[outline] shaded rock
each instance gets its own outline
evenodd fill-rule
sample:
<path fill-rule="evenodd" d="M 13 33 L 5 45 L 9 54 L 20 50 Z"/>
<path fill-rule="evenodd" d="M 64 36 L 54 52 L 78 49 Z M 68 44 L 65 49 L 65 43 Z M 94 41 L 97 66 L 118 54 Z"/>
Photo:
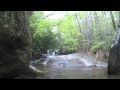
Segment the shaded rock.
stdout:
<path fill-rule="evenodd" d="M 30 62 L 30 65 L 34 66 L 38 65 L 42 65 L 43 63 L 46 59 L 47 58 L 39 58 L 41 59 L 34 60 Z"/>
<path fill-rule="evenodd" d="M 119 19 L 118 26 L 117 26 L 115 35 L 113 41 L 111 45 L 109 57 L 108 66 L 108 74 L 115 74 L 120 72 L 120 11 L 119 14 Z"/>
<path fill-rule="evenodd" d="M 47 58 L 49 56 L 46 54 L 42 54 L 42 58 Z"/>
<path fill-rule="evenodd" d="M 29 19 L 30 13 L 27 11 L 0 11 L 0 79 L 6 78 L 9 79 L 15 78 L 15 77 L 20 75 L 28 70 L 31 57 L 31 36 L 29 26 Z"/>
<path fill-rule="evenodd" d="M 32 78 L 25 75 L 21 75 L 15 78 L 16 79 L 32 79 Z"/>
<path fill-rule="evenodd" d="M 42 53 L 40 52 L 33 52 L 32 55 L 32 60 L 40 59 L 42 57 Z"/>
<path fill-rule="evenodd" d="M 97 65 L 91 65 L 88 67 L 97 67 Z"/>
<path fill-rule="evenodd" d="M 44 72 L 39 70 L 33 66 L 31 64 L 29 68 L 24 74 L 23 74 L 19 76 L 18 76 L 14 79 L 44 79 Z"/>

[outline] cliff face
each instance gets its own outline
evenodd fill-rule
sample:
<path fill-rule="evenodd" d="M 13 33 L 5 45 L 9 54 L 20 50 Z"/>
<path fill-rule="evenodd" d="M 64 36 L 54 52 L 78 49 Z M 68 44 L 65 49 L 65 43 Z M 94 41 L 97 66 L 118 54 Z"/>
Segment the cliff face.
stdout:
<path fill-rule="evenodd" d="M 15 78 L 15 77 L 20 75 L 24 73 L 28 70 L 31 57 L 31 36 L 29 28 L 29 18 L 30 12 L 28 11 L 0 11 L 0 78 Z"/>

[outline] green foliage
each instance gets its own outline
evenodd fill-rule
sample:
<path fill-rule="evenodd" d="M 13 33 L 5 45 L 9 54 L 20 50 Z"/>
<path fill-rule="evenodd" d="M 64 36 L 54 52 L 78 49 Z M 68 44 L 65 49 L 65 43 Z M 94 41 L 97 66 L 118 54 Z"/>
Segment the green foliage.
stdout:
<path fill-rule="evenodd" d="M 56 35 L 52 30 L 52 28 L 54 24 L 54 22 L 46 18 L 47 19 L 43 19 L 43 17 L 45 17 L 43 12 L 34 12 L 34 13 L 31 17 L 30 26 L 31 24 L 32 36 L 32 47 L 33 51 L 39 51 L 43 53 L 46 53 L 48 49 L 52 49 L 57 48 L 58 42 L 57 38 L 56 40 Z"/>
<path fill-rule="evenodd" d="M 63 18 L 59 19 L 54 19 L 44 18 L 46 17 L 43 11 L 38 11 L 40 12 L 35 11 L 31 17 L 30 25 L 31 25 L 32 36 L 33 42 L 32 49 L 35 51 L 41 51 L 45 52 L 48 49 L 56 49 L 54 48 L 62 49 L 62 52 L 65 54 L 72 53 L 79 49 L 83 50 L 81 51 L 86 51 L 90 50 L 95 51 L 99 49 L 109 51 L 109 49 L 114 33 L 113 27 L 110 14 L 109 11 L 79 11 L 77 12 L 79 23 L 78 25 L 78 23 L 75 14 L 75 12 L 69 12 L 65 11 L 63 12 L 64 16 Z M 115 19 L 116 25 L 118 21 L 118 13 L 117 11 L 113 11 L 113 14 Z M 52 29 L 56 26 L 56 30 Z M 79 26 L 80 24 L 80 28 Z M 81 27 L 81 31 L 80 29 Z"/>
<path fill-rule="evenodd" d="M 92 48 L 90 49 L 93 51 L 97 51 L 97 50 L 102 48 L 102 46 L 106 43 L 104 42 L 94 42 L 94 44 Z"/>
<path fill-rule="evenodd" d="M 64 53 L 65 53 L 65 54 L 74 52 L 78 49 L 79 45 L 79 41 L 81 34 L 80 34 L 75 21 L 74 16 L 74 15 L 68 12 L 66 12 L 66 16 L 64 16 L 64 18 L 58 27 L 59 32 L 60 32 L 62 40 L 61 38 L 60 43 L 60 47 L 58 48 L 62 48 Z"/>
<path fill-rule="evenodd" d="M 46 49 L 51 49 L 56 48 L 57 44 L 57 38 L 56 40 L 55 35 L 51 30 L 47 29 L 46 31 L 41 31 L 41 32 L 36 34 L 35 36 L 34 34 L 33 43 L 33 50 L 37 51 L 41 51 L 45 52 L 48 50 Z"/>

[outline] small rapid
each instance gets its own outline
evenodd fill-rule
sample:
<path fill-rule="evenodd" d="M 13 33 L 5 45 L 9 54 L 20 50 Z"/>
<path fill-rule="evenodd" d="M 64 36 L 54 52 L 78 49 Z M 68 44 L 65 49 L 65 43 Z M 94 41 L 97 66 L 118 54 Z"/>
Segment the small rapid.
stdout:
<path fill-rule="evenodd" d="M 65 67 L 63 68 L 67 67 L 65 68 L 72 67 L 87 67 L 93 64 L 94 60 L 94 59 L 83 54 L 73 53 L 75 54 L 63 55 L 51 55 L 46 58 L 41 64 L 39 59 L 38 61 L 37 59 L 37 63 L 38 63 L 44 66 L 53 67 L 57 67 L 55 68 L 60 67 Z M 107 63 L 102 61 L 98 60 L 96 65 L 99 66 L 107 66 Z M 35 60 L 34 62 L 36 62 Z"/>

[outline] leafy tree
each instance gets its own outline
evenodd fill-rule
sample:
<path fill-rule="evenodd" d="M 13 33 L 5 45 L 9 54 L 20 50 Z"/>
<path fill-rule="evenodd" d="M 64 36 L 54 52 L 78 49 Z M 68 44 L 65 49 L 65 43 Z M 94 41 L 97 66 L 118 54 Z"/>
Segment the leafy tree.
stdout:
<path fill-rule="evenodd" d="M 32 47 L 34 51 L 41 51 L 45 52 L 46 50 L 51 48 L 52 49 L 58 48 L 59 49 L 63 51 L 61 52 L 68 54 L 68 53 L 72 53 L 78 50 L 79 50 L 82 52 L 91 51 L 104 50 L 108 52 L 111 42 L 113 36 L 115 31 L 113 27 L 115 27 L 115 25 L 118 21 L 118 16 L 119 16 L 117 11 L 112 11 L 112 13 L 110 13 L 110 11 L 74 11 L 76 12 L 70 11 L 64 11 L 62 12 L 64 16 L 60 19 L 53 19 L 47 18 L 57 12 L 54 11 L 47 15 L 42 11 L 37 12 L 37 11 L 33 13 L 31 17 L 31 26 L 33 43 Z M 111 19 L 111 17 L 113 18 L 114 16 L 114 25 L 113 23 L 113 19 Z M 55 29 L 55 30 L 53 29 L 54 27 Z M 112 17 L 111 15 L 112 14 Z"/>
<path fill-rule="evenodd" d="M 32 16 L 31 17 L 31 22 L 30 22 L 32 33 L 32 47 L 33 51 L 39 51 L 37 52 L 47 53 L 45 52 L 49 49 L 52 49 L 57 48 L 57 43 L 58 45 L 57 41 L 58 42 L 56 38 L 56 34 L 52 31 L 52 27 L 54 26 L 54 21 L 52 21 L 47 18 L 49 16 L 45 16 L 43 11 L 42 13 L 41 11 L 39 12 L 34 12 Z"/>

